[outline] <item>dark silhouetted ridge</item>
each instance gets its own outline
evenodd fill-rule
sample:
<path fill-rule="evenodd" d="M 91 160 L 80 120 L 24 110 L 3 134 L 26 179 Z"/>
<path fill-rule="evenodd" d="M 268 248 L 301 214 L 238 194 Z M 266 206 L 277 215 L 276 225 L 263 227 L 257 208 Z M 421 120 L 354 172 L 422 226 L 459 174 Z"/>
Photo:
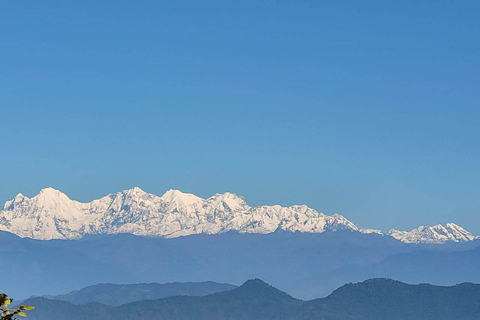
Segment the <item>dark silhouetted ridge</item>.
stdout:
<path fill-rule="evenodd" d="M 389 279 L 373 279 L 358 283 L 351 283 L 343 286 L 326 298 L 307 301 L 298 300 L 258 279 L 246 281 L 242 286 L 232 290 L 201 297 L 183 296 L 175 296 L 157 300 L 145 300 L 114 307 L 93 303 L 82 305 L 74 305 L 68 302 L 36 298 L 27 302 L 38 307 L 28 315 L 31 320 L 123 320 L 140 318 L 154 320 L 328 320 L 480 320 L 480 285 L 468 283 L 448 287 L 425 284 L 411 285 Z"/>
<path fill-rule="evenodd" d="M 257 299 L 264 300 L 268 299 L 285 300 L 297 300 L 292 297 L 286 293 L 274 287 L 259 279 L 253 279 L 247 281 L 242 285 L 235 289 L 221 294 L 240 299 Z"/>

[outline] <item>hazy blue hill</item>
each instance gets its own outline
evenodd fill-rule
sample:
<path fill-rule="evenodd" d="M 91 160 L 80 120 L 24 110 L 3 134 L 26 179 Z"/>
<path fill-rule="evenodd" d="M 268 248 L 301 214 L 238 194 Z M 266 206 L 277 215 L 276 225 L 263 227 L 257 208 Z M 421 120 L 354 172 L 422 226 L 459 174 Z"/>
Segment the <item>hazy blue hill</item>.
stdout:
<path fill-rule="evenodd" d="M 36 306 L 35 313 L 30 312 L 29 318 L 35 320 L 71 320 L 90 319 L 94 320 L 123 319 L 170 319 L 181 320 L 194 319 L 198 320 L 235 319 L 249 320 L 254 319 L 262 320 L 273 319 L 293 319 L 300 312 L 304 302 L 293 298 L 287 294 L 257 279 L 246 281 L 242 286 L 235 289 L 202 297 L 182 296 L 175 296 L 157 300 L 148 300 L 135 302 L 116 307 L 112 307 L 99 304 L 74 305 L 68 302 L 41 298 L 28 299 L 28 303 Z M 57 309 L 57 313 L 50 312 Z"/>
<path fill-rule="evenodd" d="M 0 241 L 4 236 L 9 239 L 10 245 L 2 247 L 2 259 L 0 263 L 1 270 L 9 270 L 11 276 L 3 283 L 4 290 L 14 297 L 23 298 L 33 295 L 56 294 L 98 283 L 189 282 L 200 282 L 210 280 L 217 282 L 239 284 L 247 278 L 263 278 L 284 290 L 289 290 L 297 280 L 314 270 L 331 271 L 348 264 L 377 262 L 392 252 L 408 251 L 408 247 L 395 240 L 375 235 L 364 235 L 351 232 L 339 232 L 319 234 L 308 234 L 285 232 L 277 232 L 270 234 L 240 234 L 231 232 L 217 235 L 197 235 L 172 239 L 140 237 L 127 234 L 88 236 L 79 240 L 58 240 L 44 241 L 18 238 L 7 233 L 0 233 Z"/>
<path fill-rule="evenodd" d="M 155 301 L 143 301 L 121 306 L 117 309 L 115 314 L 121 319 L 129 319 L 135 316 L 135 310 L 142 310 L 142 315 L 147 319 L 170 319 L 183 320 L 196 319 L 200 320 L 229 319 L 237 319 L 248 320 L 255 319 L 259 320 L 282 319 L 293 319 L 299 311 L 304 302 L 293 298 L 287 294 L 273 287 L 258 279 L 254 279 L 246 282 L 241 286 L 236 289 L 203 297 L 173 297 Z"/>
<path fill-rule="evenodd" d="M 75 305 L 67 301 L 55 300 L 42 297 L 38 297 L 36 298 L 31 298 L 24 302 L 33 305 L 34 302 L 35 309 L 29 312 L 28 319 L 37 320 L 53 320 L 55 319 L 62 320 L 99 319 L 114 319 L 112 316 L 114 312 L 114 307 L 104 305 L 97 303 L 90 303 L 82 305 Z"/>
<path fill-rule="evenodd" d="M 340 286 L 345 283 L 362 281 L 373 278 L 390 278 L 409 283 L 432 283 L 440 285 L 452 285 L 463 282 L 469 282 L 480 283 L 480 247 L 463 251 L 440 251 L 418 250 L 408 253 L 394 254 L 387 257 L 381 261 L 376 263 L 363 265 L 348 265 L 331 272 L 325 273 L 319 272 L 299 281 L 296 289 L 290 292 L 295 295 L 298 292 L 310 290 L 311 294 L 315 294 L 315 289 L 321 286 L 332 289 Z"/>
<path fill-rule="evenodd" d="M 304 314 L 304 319 L 322 319 L 323 315 L 330 313 L 334 319 L 346 319 L 345 316 L 356 315 L 351 319 L 358 319 L 381 320 L 385 319 L 398 320 L 447 320 L 480 319 L 480 285 L 467 283 L 449 287 L 435 286 L 427 284 L 411 285 L 388 279 L 373 279 L 359 283 L 346 285 L 338 289 L 326 298 L 308 302 L 310 311 Z"/>
<path fill-rule="evenodd" d="M 284 320 L 383 320 L 387 319 L 398 320 L 467 320 L 480 319 L 480 285 L 466 283 L 450 287 L 435 286 L 426 284 L 410 285 L 387 279 L 376 279 L 354 284 L 348 284 L 336 290 L 329 297 L 308 301 L 298 300 L 258 279 L 246 281 L 242 286 L 232 290 L 201 297 L 177 296 L 156 300 L 139 301 L 115 307 L 111 307 L 99 304 L 74 305 L 68 302 L 38 298 L 30 299 L 29 303 L 38 307 L 28 316 L 35 320 L 78 320 L 82 319 L 101 320 L 121 320 L 134 319 L 167 320 L 263 320 L 269 319 Z"/>
<path fill-rule="evenodd" d="M 14 298 L 20 299 L 35 295 L 55 295 L 99 283 L 142 283 L 193 282 L 214 281 L 220 283 L 240 284 L 247 278 L 261 278 L 298 298 L 307 299 L 325 296 L 344 283 L 379 277 L 385 277 L 412 282 L 429 282 L 437 284 L 453 284 L 463 282 L 479 282 L 480 250 L 471 249 L 471 243 L 449 246 L 439 245 L 435 246 L 407 245 L 391 238 L 373 234 L 368 235 L 347 231 L 338 231 L 319 234 L 280 232 L 268 234 L 241 234 L 233 232 L 215 235 L 196 235 L 172 239 L 140 237 L 127 234 L 88 236 L 79 240 L 57 240 L 45 241 L 24 239 L 0 231 L 1 253 L 0 268 L 8 274 L 2 284 L 2 289 Z"/>
<path fill-rule="evenodd" d="M 179 296 L 183 295 L 190 296 L 203 296 L 215 293 L 234 289 L 237 286 L 209 281 L 208 282 L 194 283 L 190 282 L 184 283 L 167 283 L 163 284 L 155 283 L 127 284 L 123 285 L 111 284 L 101 284 L 89 286 L 66 294 L 46 297 L 50 299 L 66 301 L 76 304 L 84 304 L 92 302 L 96 302 L 107 305 L 116 306 L 132 302 L 143 300 L 153 300 L 173 296 Z"/>

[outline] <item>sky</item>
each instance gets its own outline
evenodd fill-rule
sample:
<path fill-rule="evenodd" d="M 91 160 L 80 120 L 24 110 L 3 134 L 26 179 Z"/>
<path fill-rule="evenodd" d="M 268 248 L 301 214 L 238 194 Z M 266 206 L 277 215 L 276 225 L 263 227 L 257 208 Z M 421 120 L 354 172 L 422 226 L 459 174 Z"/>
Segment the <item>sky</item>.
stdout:
<path fill-rule="evenodd" d="M 363 228 L 411 229 L 420 225 L 455 222 L 480 235 L 480 125 L 480 1 L 372 1 L 266 1 L 262 0 L 228 1 L 121 1 L 92 0 L 76 1 L 21 1 L 5 0 L 0 2 L 0 202 L 7 201 L 20 192 L 30 197 L 49 186 L 62 190 L 74 200 L 87 201 L 135 186 L 159 195 L 172 188 L 204 197 L 227 191 L 244 196 L 250 205 L 305 204 L 327 214 L 340 213 Z"/>

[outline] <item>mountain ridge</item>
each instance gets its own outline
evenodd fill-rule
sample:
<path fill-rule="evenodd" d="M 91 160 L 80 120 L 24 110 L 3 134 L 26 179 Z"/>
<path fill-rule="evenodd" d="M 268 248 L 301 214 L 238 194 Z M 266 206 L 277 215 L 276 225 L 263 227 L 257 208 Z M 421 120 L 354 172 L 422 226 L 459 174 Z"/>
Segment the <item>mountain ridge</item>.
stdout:
<path fill-rule="evenodd" d="M 456 242 L 465 242 L 474 240 L 480 238 L 473 235 L 462 227 L 452 223 L 448 223 L 444 226 L 440 224 L 432 226 L 421 226 L 410 231 L 401 231 L 393 229 L 389 231 L 389 235 L 405 243 L 443 243 L 451 241 Z"/>
<path fill-rule="evenodd" d="M 218 193 L 206 199 L 201 198 L 195 195 L 171 189 L 160 196 L 148 193 L 137 187 L 115 193 L 84 203 L 73 200 L 59 190 L 49 187 L 41 190 L 36 196 L 30 198 L 20 193 L 11 200 L 6 202 L 0 214 L 0 230 L 10 232 L 20 236 L 43 240 L 58 239 L 77 239 L 89 234 L 131 233 L 136 235 L 172 238 L 202 233 L 213 234 L 235 231 L 242 233 L 270 233 L 279 230 L 295 232 L 320 233 L 328 231 L 348 230 L 353 232 L 385 234 L 377 229 L 362 229 L 338 213 L 326 215 L 304 205 L 295 205 L 284 207 L 277 205 L 249 206 L 244 197 L 228 192 L 222 194 Z M 400 231 L 392 229 L 387 235 L 406 243 L 437 243 L 470 241 L 479 238 L 457 225 L 450 223 L 445 226 L 422 226 L 411 231 Z"/>
<path fill-rule="evenodd" d="M 157 283 L 122 284 L 102 283 L 89 286 L 64 294 L 45 296 L 39 296 L 54 300 L 66 301 L 76 305 L 90 303 L 94 302 L 112 306 L 116 306 L 137 301 L 146 300 L 154 300 L 172 296 L 186 295 L 189 296 L 203 296 L 223 291 L 231 290 L 237 287 L 233 285 L 224 283 L 219 283 L 212 281 L 206 281 L 202 282 L 179 282 Z"/>
<path fill-rule="evenodd" d="M 154 300 L 144 300 L 121 305 L 116 307 L 108 306 L 98 303 L 91 303 L 84 305 L 74 305 L 67 302 L 40 298 L 30 299 L 27 302 L 38 307 L 28 315 L 33 320 L 78 320 L 88 318 L 94 320 L 104 320 L 113 319 L 117 320 L 138 318 L 140 310 L 143 318 L 155 320 L 175 319 L 180 320 L 209 320 L 214 319 L 245 320 L 249 319 L 264 320 L 270 319 L 289 320 L 311 320 L 315 319 L 344 320 L 382 320 L 386 319 L 399 320 L 471 320 L 480 318 L 480 284 L 463 283 L 453 286 L 437 286 L 426 284 L 412 285 L 389 279 L 372 279 L 357 283 L 345 284 L 326 297 L 307 301 L 295 299 L 284 292 L 259 279 L 253 279 L 234 289 L 201 297 L 183 296 L 175 296 Z"/>

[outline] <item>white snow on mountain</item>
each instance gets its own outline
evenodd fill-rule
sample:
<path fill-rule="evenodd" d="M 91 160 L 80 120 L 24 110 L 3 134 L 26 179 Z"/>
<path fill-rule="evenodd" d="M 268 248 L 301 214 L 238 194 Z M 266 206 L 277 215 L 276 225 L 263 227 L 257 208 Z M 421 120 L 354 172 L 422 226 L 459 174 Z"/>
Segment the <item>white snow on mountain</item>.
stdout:
<path fill-rule="evenodd" d="M 268 206 L 249 206 L 243 197 L 230 193 L 216 194 L 206 199 L 176 190 L 170 190 L 160 197 L 135 187 L 86 203 L 71 200 L 66 194 L 52 188 L 42 189 L 39 194 L 31 198 L 18 194 L 14 199 L 6 202 L 0 214 L 0 230 L 10 232 L 23 237 L 46 240 L 51 239 L 76 239 L 88 234 L 105 234 L 128 233 L 139 235 L 172 238 L 202 233 L 213 234 L 235 231 L 242 233 L 269 233 L 279 230 L 296 232 L 317 233 L 328 231 L 347 230 L 369 234 L 384 234 L 378 229 L 361 229 L 340 214 L 326 215 L 304 205 L 284 207 L 278 205 Z M 469 241 L 477 238 L 461 227 L 451 223 L 445 226 L 423 227 L 409 231 L 390 230 L 389 235 L 403 242 L 410 243 L 442 243 L 448 241 Z"/>
<path fill-rule="evenodd" d="M 6 202 L 0 214 L 0 230 L 11 232 L 20 236 L 38 239 L 76 239 L 86 234 L 119 233 L 131 233 L 136 235 L 157 236 L 171 238 L 203 233 L 214 234 L 230 231 L 237 231 L 241 233 L 271 233 L 278 229 L 299 232 L 320 233 L 329 230 L 334 231 L 343 229 L 363 232 L 357 226 L 342 216 L 337 214 L 331 216 L 320 213 L 304 205 L 282 207 L 278 205 L 251 207 L 245 202 L 244 198 L 232 193 L 217 194 L 205 200 L 194 195 L 175 190 L 170 190 L 160 197 L 146 192 L 136 187 L 86 203 L 74 201 L 61 192 L 52 188 L 43 189 L 36 197 L 29 198 L 20 194 L 10 201 Z"/>
<path fill-rule="evenodd" d="M 401 231 L 393 229 L 389 231 L 390 236 L 405 243 L 426 243 L 439 244 L 447 242 L 465 242 L 474 240 L 480 238 L 477 236 L 473 236 L 470 232 L 459 226 L 453 223 L 447 223 L 445 226 L 438 224 L 434 226 L 421 226 L 410 231 Z"/>
<path fill-rule="evenodd" d="M 361 233 L 368 234 L 375 234 L 384 235 L 382 231 L 378 229 L 361 229 L 359 230 Z"/>

